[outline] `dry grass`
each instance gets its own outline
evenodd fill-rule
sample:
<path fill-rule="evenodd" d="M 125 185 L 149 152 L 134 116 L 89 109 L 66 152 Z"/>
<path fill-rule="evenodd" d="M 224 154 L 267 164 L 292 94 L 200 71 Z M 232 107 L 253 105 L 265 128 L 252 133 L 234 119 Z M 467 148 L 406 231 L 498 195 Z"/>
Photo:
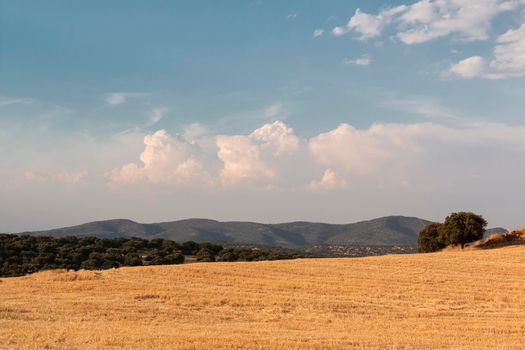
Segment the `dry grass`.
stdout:
<path fill-rule="evenodd" d="M 525 246 L 491 250 L 452 251 L 432 254 L 392 256 L 352 259 L 326 259 L 247 263 L 219 263 L 133 268 L 105 271 L 97 275 L 93 272 L 83 271 L 77 273 L 60 271 L 45 272 L 23 277 L 3 279 L 0 284 L 0 349 L 122 349 L 129 348 L 152 349 L 523 349 L 525 342 Z"/>
<path fill-rule="evenodd" d="M 498 248 L 506 246 L 525 245 L 525 227 L 516 230 L 510 231 L 506 233 L 502 234 L 495 233 L 490 235 L 490 236 L 475 242 L 475 243 L 467 248 L 472 249 L 487 249 Z"/>

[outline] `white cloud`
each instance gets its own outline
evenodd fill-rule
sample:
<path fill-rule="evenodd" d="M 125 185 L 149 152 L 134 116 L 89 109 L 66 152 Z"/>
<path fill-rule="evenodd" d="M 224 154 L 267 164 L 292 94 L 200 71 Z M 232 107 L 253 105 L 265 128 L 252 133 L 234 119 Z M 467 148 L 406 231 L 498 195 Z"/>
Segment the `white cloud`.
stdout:
<path fill-rule="evenodd" d="M 326 169 L 323 174 L 322 178 L 319 180 L 314 180 L 309 183 L 309 188 L 315 190 L 327 190 L 342 189 L 347 188 L 347 183 L 346 179 L 342 178 L 338 173 L 331 169 Z"/>
<path fill-rule="evenodd" d="M 160 130 L 144 137 L 145 148 L 139 157 L 143 164 L 142 166 L 135 163 L 129 163 L 120 168 L 113 169 L 109 175 L 110 186 L 115 187 L 120 185 L 141 183 L 166 184 L 177 186 L 202 185 L 207 185 L 211 181 L 210 177 L 201 164 L 195 157 L 192 151 L 192 145 L 185 141 L 170 135 L 164 130 Z"/>
<path fill-rule="evenodd" d="M 515 161 L 525 154 L 525 128 L 501 124 L 479 123 L 445 125 L 436 123 L 391 124 L 377 123 L 361 130 L 348 124 L 342 124 L 331 130 L 301 141 L 290 127 L 279 121 L 264 125 L 245 135 L 198 136 L 193 143 L 178 136 L 172 136 L 162 129 L 143 138 L 145 146 L 140 155 L 140 162 L 131 162 L 108 173 L 109 186 L 114 188 L 124 185 L 168 185 L 176 188 L 202 186 L 212 189 L 223 186 L 227 188 L 240 187 L 323 190 L 367 188 L 383 188 L 414 189 L 432 186 L 448 186 L 478 174 L 480 182 L 500 178 L 498 170 L 517 166 Z M 40 174 L 25 174 L 33 182 L 41 181 Z M 61 177 L 66 182 L 75 182 L 75 175 Z M 197 134 L 202 133 L 197 126 Z M 319 179 L 316 174 L 323 174 Z"/>
<path fill-rule="evenodd" d="M 472 56 L 457 63 L 451 66 L 449 72 L 454 75 L 464 78 L 472 78 L 484 75 L 486 70 L 486 63 L 483 57 L 479 56 Z"/>
<path fill-rule="evenodd" d="M 519 28 L 510 30 L 498 37 L 496 45 L 493 52 L 493 58 L 489 60 L 479 56 L 473 56 L 465 59 L 451 66 L 448 73 L 466 79 L 479 77 L 489 79 L 499 79 L 525 76 L 525 24 L 522 24 Z"/>
<path fill-rule="evenodd" d="M 223 184 L 228 185 L 243 183 L 268 183 L 273 181 L 276 177 L 277 172 L 273 164 L 272 160 L 287 155 L 293 154 L 299 147 L 299 140 L 292 130 L 279 120 L 270 124 L 266 124 L 256 130 L 249 135 L 218 136 L 216 141 L 218 149 L 218 157 L 224 163 L 220 175 Z"/>
<path fill-rule="evenodd" d="M 374 124 L 367 129 L 359 130 L 345 123 L 328 132 L 319 134 L 309 140 L 308 147 L 315 160 L 321 165 L 338 173 L 345 178 L 372 180 L 376 182 L 395 180 L 400 185 L 408 182 L 407 177 L 414 177 L 421 183 L 437 177 L 440 182 L 452 181 L 455 176 L 465 176 L 481 172 L 489 173 L 505 167 L 511 167 L 517 156 L 525 154 L 525 128 L 496 124 L 473 124 L 458 126 L 448 126 L 432 123 L 418 123 L 414 124 Z M 490 164 L 498 164 L 498 169 L 492 169 Z"/>
<path fill-rule="evenodd" d="M 451 35 L 455 35 L 458 39 L 467 40 L 483 40 L 488 38 L 488 33 L 491 26 L 491 22 L 498 14 L 515 9 L 517 4 L 515 1 L 489 0 L 422 0 L 408 7 L 408 9 L 399 19 L 400 30 L 397 36 L 404 43 L 409 45 L 422 43 L 434 39 Z"/>
<path fill-rule="evenodd" d="M 332 29 L 332 34 L 336 36 L 340 36 L 350 32 L 354 31 L 360 34 L 359 39 L 364 40 L 379 36 L 386 25 L 391 22 L 394 17 L 405 10 L 406 6 L 402 5 L 397 7 L 381 10 L 378 15 L 373 15 L 365 13 L 358 8 L 345 26 L 339 26 Z"/>
<path fill-rule="evenodd" d="M 313 37 L 317 38 L 323 35 L 324 33 L 324 29 L 315 29 L 312 35 L 313 35 Z"/>
<path fill-rule="evenodd" d="M 350 65 L 367 66 L 371 64 L 373 62 L 372 61 L 371 57 L 367 55 L 364 55 L 360 57 L 355 59 L 351 59 L 347 58 L 343 59 L 342 63 L 346 65 Z"/>
<path fill-rule="evenodd" d="M 117 106 L 125 103 L 131 98 L 140 98 L 148 96 L 148 94 L 146 93 L 123 92 L 116 92 L 112 93 L 107 93 L 104 99 L 109 106 Z"/>
<path fill-rule="evenodd" d="M 342 124 L 328 132 L 320 134 L 310 139 L 308 146 L 310 151 L 316 160 L 322 165 L 343 173 L 349 174 L 364 175 L 372 173 L 377 170 L 379 166 L 394 162 L 401 157 L 415 157 L 421 150 L 414 140 L 414 136 L 422 133 L 422 125 L 374 124 L 369 129 L 359 130 L 348 124 Z"/>
<path fill-rule="evenodd" d="M 337 36 L 352 32 L 358 33 L 360 41 L 380 36 L 387 24 L 395 24 L 397 28 L 397 38 L 405 44 L 410 45 L 423 43 L 435 39 L 452 35 L 459 40 L 483 40 L 488 38 L 492 20 L 501 13 L 518 8 L 518 2 L 511 0 L 421 0 L 409 6 L 403 5 L 388 9 L 381 10 L 377 15 L 369 14 L 357 9 L 346 26 L 335 27 L 331 32 Z"/>
<path fill-rule="evenodd" d="M 297 14 L 295 13 L 291 13 L 287 15 L 286 18 L 286 19 L 291 20 L 295 20 L 297 18 Z"/>
<path fill-rule="evenodd" d="M 345 27 L 339 26 L 332 28 L 332 34 L 335 36 L 341 36 L 347 33 L 347 29 L 346 31 Z"/>

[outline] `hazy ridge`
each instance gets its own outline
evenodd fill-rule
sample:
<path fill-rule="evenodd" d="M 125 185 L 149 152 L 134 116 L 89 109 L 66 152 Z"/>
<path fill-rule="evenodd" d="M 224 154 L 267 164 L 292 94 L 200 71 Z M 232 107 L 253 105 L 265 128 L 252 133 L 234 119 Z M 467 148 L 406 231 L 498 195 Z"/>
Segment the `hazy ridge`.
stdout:
<path fill-rule="evenodd" d="M 160 238 L 182 241 L 192 240 L 198 242 L 223 242 L 256 244 L 294 248 L 322 244 L 345 245 L 413 245 L 417 243 L 417 233 L 428 221 L 420 218 L 399 216 L 389 216 L 366 221 L 348 224 L 331 224 L 300 221 L 276 224 L 265 224 L 253 222 L 223 222 L 206 219 L 190 219 L 158 223 L 144 224 L 124 219 L 107 220 L 87 223 L 80 225 L 49 230 L 23 233 L 34 235 L 43 235 L 57 237 L 70 235 L 83 236 L 91 235 L 101 237 L 115 237 L 119 236 L 128 237 L 136 236 L 149 239 Z"/>

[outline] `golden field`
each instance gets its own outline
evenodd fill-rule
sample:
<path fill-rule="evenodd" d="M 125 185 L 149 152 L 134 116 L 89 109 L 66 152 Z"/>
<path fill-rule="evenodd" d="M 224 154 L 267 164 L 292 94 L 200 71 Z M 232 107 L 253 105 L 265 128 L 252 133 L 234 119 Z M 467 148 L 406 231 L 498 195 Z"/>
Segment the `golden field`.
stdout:
<path fill-rule="evenodd" d="M 87 271 L 72 272 L 49 271 L 18 278 L 3 278 L 0 283 L 0 349 L 338 349 L 525 349 L 525 245 L 491 250 L 449 251 L 440 253 L 345 259 L 310 259 L 286 261 L 239 263 L 205 263 L 166 266 L 127 268 L 99 272 Z"/>

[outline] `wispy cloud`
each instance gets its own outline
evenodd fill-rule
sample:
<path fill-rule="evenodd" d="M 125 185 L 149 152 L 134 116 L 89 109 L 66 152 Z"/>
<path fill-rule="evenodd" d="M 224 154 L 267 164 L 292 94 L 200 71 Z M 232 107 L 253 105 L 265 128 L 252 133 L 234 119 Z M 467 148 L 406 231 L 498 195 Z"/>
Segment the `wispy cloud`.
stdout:
<path fill-rule="evenodd" d="M 26 105 L 31 104 L 35 101 L 34 100 L 27 98 L 14 98 L 10 97 L 0 96 L 0 106 L 8 106 L 13 105 L 22 104 Z"/>
<path fill-rule="evenodd" d="M 134 98 L 141 98 L 145 97 L 149 95 L 148 93 L 128 92 L 115 92 L 111 93 L 107 93 L 104 99 L 109 106 L 117 106 L 126 103 L 129 99 Z"/>
<path fill-rule="evenodd" d="M 165 107 L 159 107 L 152 109 L 148 114 L 148 119 L 147 126 L 150 127 L 158 123 L 165 115 L 168 111 L 169 109 Z"/>
<path fill-rule="evenodd" d="M 88 174 L 87 170 L 77 171 L 60 171 L 52 173 L 41 173 L 29 170 L 24 173 L 23 179 L 28 182 L 42 185 L 51 182 L 56 182 L 61 183 L 67 185 L 76 185 L 85 178 Z"/>
<path fill-rule="evenodd" d="M 458 113 L 452 111 L 446 107 L 437 99 L 431 97 L 421 96 L 390 96 L 382 101 L 381 105 L 385 108 L 401 112 L 419 115 L 432 119 L 443 120 L 457 120 L 461 118 Z"/>
<path fill-rule="evenodd" d="M 358 58 L 354 59 L 352 59 L 346 58 L 342 60 L 342 63 L 346 65 L 350 65 L 367 66 L 371 64 L 373 62 L 372 61 L 371 57 L 367 55 L 364 55 Z"/>
<path fill-rule="evenodd" d="M 316 38 L 321 37 L 324 33 L 324 29 L 315 29 L 312 34 L 314 38 Z"/>

